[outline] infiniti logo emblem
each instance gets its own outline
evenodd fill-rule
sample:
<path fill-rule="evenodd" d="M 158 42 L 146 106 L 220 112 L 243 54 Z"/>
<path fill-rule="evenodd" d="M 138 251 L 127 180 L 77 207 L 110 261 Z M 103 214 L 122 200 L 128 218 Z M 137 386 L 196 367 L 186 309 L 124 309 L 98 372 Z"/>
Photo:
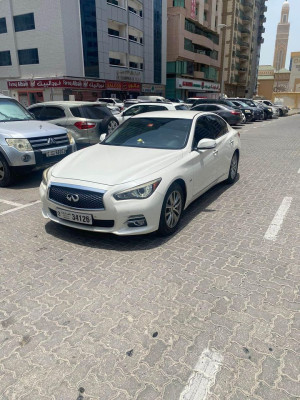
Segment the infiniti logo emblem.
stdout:
<path fill-rule="evenodd" d="M 79 200 L 79 195 L 75 194 L 67 194 L 66 199 L 71 202 L 78 202 Z"/>

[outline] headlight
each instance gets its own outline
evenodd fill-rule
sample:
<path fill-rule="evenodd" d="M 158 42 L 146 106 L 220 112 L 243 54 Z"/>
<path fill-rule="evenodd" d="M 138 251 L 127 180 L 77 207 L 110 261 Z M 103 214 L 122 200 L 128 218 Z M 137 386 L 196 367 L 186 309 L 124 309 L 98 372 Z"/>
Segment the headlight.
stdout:
<path fill-rule="evenodd" d="M 116 200 L 137 199 L 145 199 L 151 196 L 154 192 L 158 186 L 161 181 L 161 178 L 152 181 L 139 186 L 137 186 L 129 190 L 122 191 L 113 195 Z"/>
<path fill-rule="evenodd" d="M 8 145 L 8 146 L 13 147 L 17 150 L 21 152 L 28 151 L 33 151 L 32 146 L 31 148 L 30 142 L 26 139 L 5 139 Z"/>
<path fill-rule="evenodd" d="M 42 176 L 42 181 L 45 186 L 47 186 L 49 179 L 51 175 L 51 171 L 52 167 L 48 167 L 50 168 L 45 169 Z"/>
<path fill-rule="evenodd" d="M 68 135 L 69 142 L 71 145 L 75 143 L 75 141 L 71 133 L 69 132 L 67 132 L 67 137 Z"/>
<path fill-rule="evenodd" d="M 268 111 L 271 112 L 273 111 L 272 108 L 268 108 Z"/>

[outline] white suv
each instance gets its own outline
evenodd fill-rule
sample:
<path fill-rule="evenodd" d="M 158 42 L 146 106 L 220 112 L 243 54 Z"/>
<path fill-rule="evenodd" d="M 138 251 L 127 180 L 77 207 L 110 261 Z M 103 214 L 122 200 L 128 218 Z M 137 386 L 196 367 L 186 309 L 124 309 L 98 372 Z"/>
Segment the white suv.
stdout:
<path fill-rule="evenodd" d="M 162 111 L 169 110 L 173 111 L 178 110 L 188 110 L 188 109 L 184 104 L 180 103 L 161 103 L 157 104 L 156 102 L 143 102 L 131 106 L 129 107 L 124 111 L 120 114 L 115 116 L 118 120 L 120 124 L 127 120 L 129 118 L 136 115 L 143 113 L 158 111 Z"/>
<path fill-rule="evenodd" d="M 120 99 L 114 98 L 98 98 L 97 101 L 100 102 L 104 102 L 108 104 L 108 105 L 117 106 L 120 110 L 121 112 L 124 108 L 124 104 Z"/>

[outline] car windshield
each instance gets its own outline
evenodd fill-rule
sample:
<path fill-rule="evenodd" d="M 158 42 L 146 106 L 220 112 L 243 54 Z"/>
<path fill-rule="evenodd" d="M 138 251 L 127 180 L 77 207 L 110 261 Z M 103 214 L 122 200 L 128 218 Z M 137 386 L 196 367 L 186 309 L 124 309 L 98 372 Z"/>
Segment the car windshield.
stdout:
<path fill-rule="evenodd" d="M 75 107 L 70 108 L 71 113 L 76 117 L 82 118 L 93 119 L 102 119 L 106 117 L 111 117 L 112 115 L 111 111 L 108 107 L 95 105 L 85 105 L 81 106 Z"/>
<path fill-rule="evenodd" d="M 237 101 L 233 103 L 240 106 L 241 106 L 245 108 L 246 108 L 250 107 L 245 103 L 241 101 Z"/>
<path fill-rule="evenodd" d="M 182 104 L 178 105 L 175 106 L 176 110 L 188 110 L 188 107 Z"/>
<path fill-rule="evenodd" d="M 190 119 L 170 118 L 153 118 L 133 118 L 128 120 L 120 126 L 103 142 L 100 144 L 108 145 L 132 147 L 163 149 L 172 149 L 172 150 L 184 148 L 187 142 L 192 122 Z"/>
<path fill-rule="evenodd" d="M 251 100 L 243 100 L 243 102 L 247 105 L 251 106 L 252 107 L 256 107 L 256 104 Z"/>
<path fill-rule="evenodd" d="M 33 118 L 30 113 L 17 102 L 13 99 L 9 99 L 1 98 L 0 101 L 0 122 L 13 121 L 17 121 L 32 120 Z"/>

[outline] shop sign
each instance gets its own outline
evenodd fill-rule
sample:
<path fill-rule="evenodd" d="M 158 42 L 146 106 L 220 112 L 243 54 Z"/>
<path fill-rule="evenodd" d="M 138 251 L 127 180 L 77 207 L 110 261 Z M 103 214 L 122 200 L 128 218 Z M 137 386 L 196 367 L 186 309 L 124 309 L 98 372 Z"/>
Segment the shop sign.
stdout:
<path fill-rule="evenodd" d="M 176 88 L 179 89 L 187 89 L 197 91 L 197 90 L 206 91 L 214 91 L 212 92 L 220 91 L 220 85 L 219 83 L 196 80 L 190 80 L 178 78 L 176 80 Z"/>
<path fill-rule="evenodd" d="M 117 80 L 122 81 L 137 82 L 141 82 L 142 80 L 142 75 L 141 71 L 131 70 L 126 70 L 122 71 L 118 71 L 116 72 L 116 76 Z"/>
<path fill-rule="evenodd" d="M 136 91 L 140 92 L 141 86 L 141 84 L 139 83 L 133 82 L 129 82 L 111 81 L 106 81 L 106 89 L 109 90 L 128 91 Z"/>
<path fill-rule="evenodd" d="M 61 78 L 59 79 L 39 79 L 12 81 L 7 82 L 8 89 L 20 89 L 55 88 L 93 89 L 93 90 L 104 89 L 105 87 L 105 81 L 99 81 L 83 80 L 75 79 Z"/>
<path fill-rule="evenodd" d="M 196 19 L 196 0 L 191 0 L 191 17 L 192 19 Z"/>
<path fill-rule="evenodd" d="M 142 87 L 142 92 L 145 93 L 164 93 L 164 87 L 163 85 L 159 85 L 143 84 Z"/>

